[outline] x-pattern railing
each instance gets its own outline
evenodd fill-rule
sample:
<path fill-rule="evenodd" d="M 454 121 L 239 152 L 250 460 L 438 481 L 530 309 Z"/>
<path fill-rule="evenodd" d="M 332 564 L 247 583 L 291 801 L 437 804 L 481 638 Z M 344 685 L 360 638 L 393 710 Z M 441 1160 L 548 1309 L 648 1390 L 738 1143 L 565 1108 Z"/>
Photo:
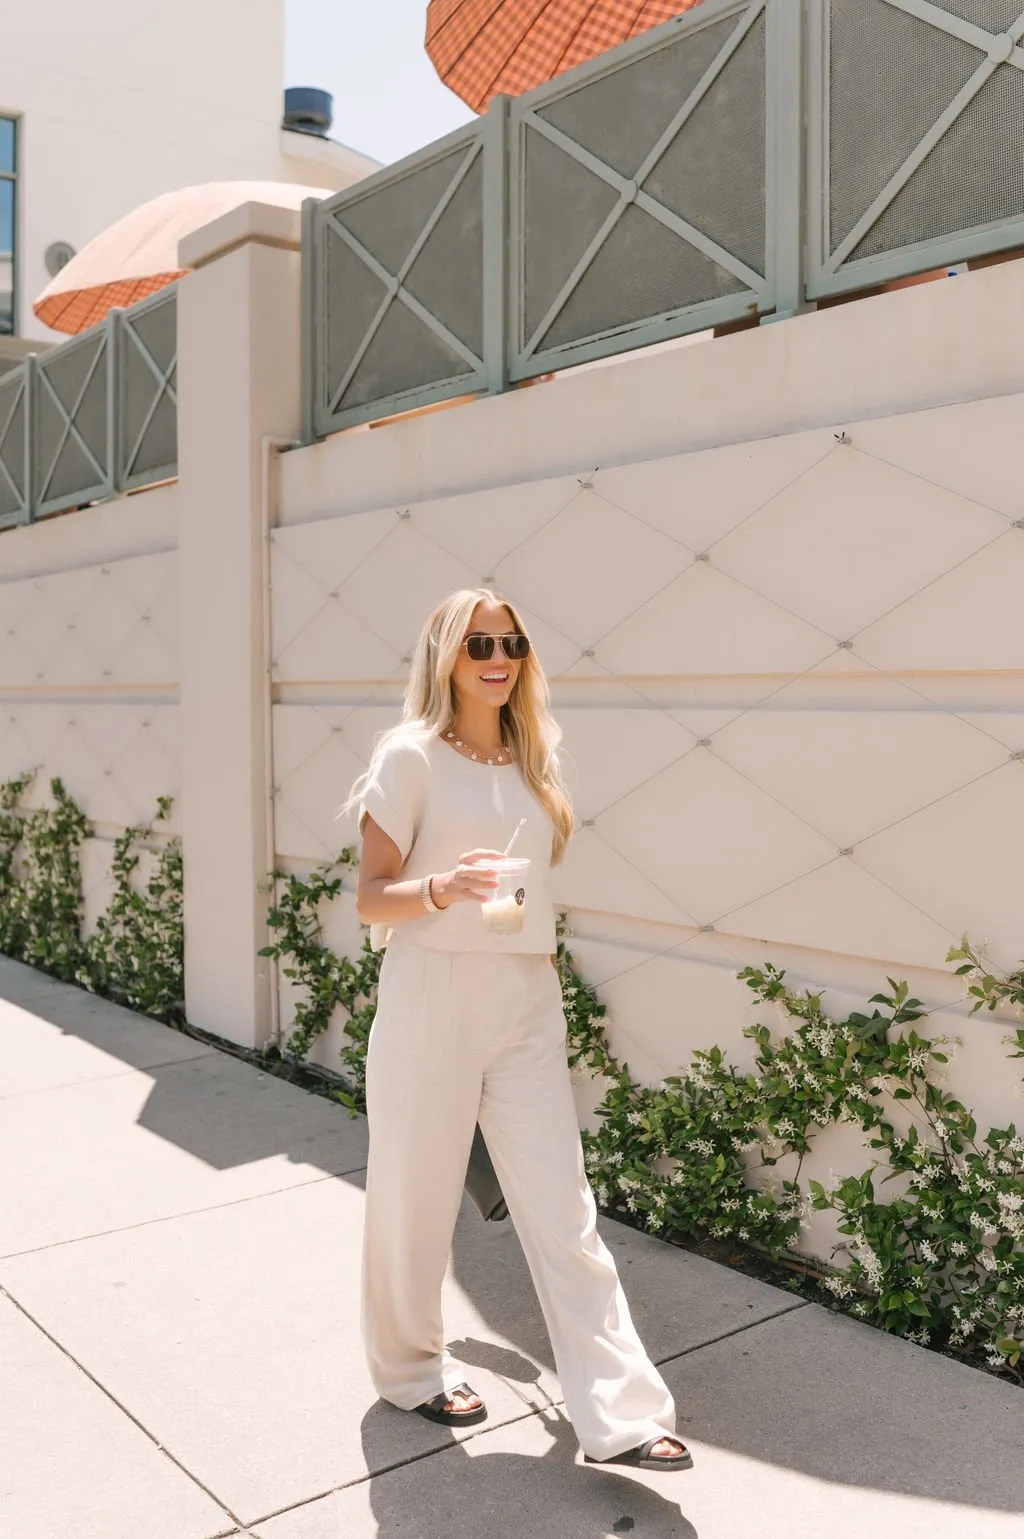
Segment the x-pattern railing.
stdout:
<path fill-rule="evenodd" d="M 0 528 L 20 520 L 27 504 L 27 480 L 28 474 L 27 437 L 24 430 L 24 413 L 27 409 L 25 373 L 19 370 L 14 375 L 0 379 L 0 484 L 7 489 L 11 505 L 7 512 L 0 512 Z M 19 408 L 22 412 L 22 421 L 18 429 L 21 440 L 19 455 L 21 462 L 21 485 L 15 478 L 14 471 L 5 455 L 8 445 L 12 445 Z M 9 396 L 9 405 L 4 401 Z"/>
<path fill-rule="evenodd" d="M 824 270 L 833 275 L 841 268 L 957 120 L 1002 65 L 1009 65 L 1024 72 L 1024 12 L 1007 32 L 994 33 L 943 9 L 927 0 L 883 0 L 886 4 L 957 38 L 985 55 L 964 85 L 920 141 L 913 151 L 826 261 Z"/>
<path fill-rule="evenodd" d="M 450 200 L 479 153 L 483 158 L 483 272 L 466 265 L 459 275 L 484 315 L 483 360 L 409 292 L 406 279 L 429 231 L 396 273 L 345 226 L 344 205 L 385 183 L 392 190 L 457 148 L 460 141 L 441 141 L 362 187 L 310 208 L 306 216 L 305 384 L 304 439 L 479 390 L 500 391 L 541 373 L 749 317 L 782 318 L 817 300 L 992 253 L 1024 247 L 1024 212 L 1014 191 L 1013 157 L 1024 133 L 1024 115 L 1007 95 L 991 134 L 966 147 L 962 190 L 989 188 L 993 194 L 959 214 L 963 228 L 946 228 L 941 214 L 915 209 L 918 194 L 929 210 L 942 198 L 928 180 L 945 147 L 962 132 L 964 117 L 1001 69 L 1024 70 L 1024 12 L 1003 32 L 963 18 L 931 0 L 883 0 L 870 25 L 910 18 L 962 47 L 948 105 L 931 111 L 928 80 L 902 27 L 894 33 L 891 67 L 902 99 L 878 105 L 869 89 L 845 106 L 846 123 L 832 119 L 830 34 L 835 0 L 704 0 L 700 6 L 510 103 L 493 102 L 445 197 Z M 749 181 L 734 192 L 727 175 L 718 186 L 713 163 L 704 184 L 714 188 L 715 221 L 660 190 L 656 169 L 703 104 L 715 104 L 707 130 L 714 144 L 742 129 L 736 93 L 723 92 L 720 123 L 715 88 L 759 24 L 764 28 L 763 190 L 764 264 L 747 245 L 733 251 L 724 230 L 751 221 Z M 618 76 L 628 93 L 629 70 L 667 48 L 683 61 L 703 30 L 727 22 L 730 32 L 696 84 L 684 67 L 663 128 L 635 170 L 554 122 L 547 109 L 570 98 L 584 103 L 589 86 Z M 369 381 L 367 353 L 394 303 L 406 305 L 449 350 L 425 385 L 422 364 L 409 357 L 407 384 L 397 346 L 388 383 Z M 327 305 L 327 239 L 342 242 L 385 290 L 370 302 L 374 314 L 366 334 L 351 342 L 342 293 L 336 314 Z M 848 161 L 872 134 L 879 110 L 891 111 L 896 138 L 905 119 L 903 96 L 928 127 L 913 147 L 900 145 L 895 171 L 887 142 L 877 184 L 860 194 L 871 165 L 848 171 L 849 187 L 833 180 L 837 131 Z M 621 225 L 636 209 L 692 255 L 692 263 L 636 264 Z M 560 207 L 556 189 L 530 205 L 530 176 L 558 173 L 531 170 L 529 150 L 542 145 L 563 159 L 570 181 Z M 580 182 L 584 170 L 600 205 L 570 255 L 561 252 Z M 831 233 L 831 194 L 858 198 L 854 223 Z M 689 274 L 710 263 L 721 275 L 712 295 Z M 652 280 L 638 292 L 636 316 L 632 312 L 631 272 Z M 859 20 L 856 0 L 841 11 L 847 30 Z M 906 206 L 909 234 L 888 231 Z M 644 69 L 636 70 L 636 92 L 649 89 Z M 613 294 L 602 296 L 605 270 Z"/>
<path fill-rule="evenodd" d="M 389 310 L 396 301 L 403 304 L 465 362 L 467 370 L 474 373 L 483 369 L 483 360 L 409 291 L 405 284 L 417 260 L 482 152 L 482 141 L 477 137 L 469 146 L 447 186 L 397 272 L 393 273 L 349 230 L 335 212 L 328 212 L 327 225 L 384 285 L 385 293 L 367 330 L 329 399 L 328 410 L 333 414 L 338 410 Z"/>
<path fill-rule="evenodd" d="M 114 496 L 118 493 L 175 475 L 177 454 L 173 427 L 160 429 L 167 452 L 156 455 L 149 446 L 157 414 L 163 402 L 169 403 L 175 421 L 177 408 L 175 326 L 176 292 L 172 287 L 125 311 L 112 311 L 102 326 L 44 354 L 31 356 L 11 374 L 0 377 L 0 504 L 13 502 L 13 509 L 0 513 L 0 528 Z M 166 364 L 138 326 L 146 314 L 169 306 L 171 337 Z M 152 387 L 146 389 L 144 411 L 134 413 L 129 443 L 123 429 L 140 386 L 136 375 L 131 381 L 124 366 L 126 348 L 141 360 Z M 70 356 L 85 351 L 89 357 L 82 375 L 72 388 L 62 388 L 60 376 Z M 82 429 L 82 414 L 99 395 L 96 419 L 102 442 L 90 441 Z M 71 477 L 75 484 L 54 489 L 57 478 L 67 475 L 66 450 L 73 444 L 81 458 L 79 472 Z M 11 449 L 16 435 L 23 437 L 17 456 L 21 476 L 16 471 Z M 160 465 L 147 463 L 148 458 L 161 458 Z"/>
<path fill-rule="evenodd" d="M 753 269 L 689 221 L 675 213 L 644 189 L 645 182 L 766 10 L 763 0 L 744 14 L 706 71 L 684 100 L 644 158 L 632 179 L 624 176 L 539 114 L 539 108 L 526 108 L 521 121 L 602 180 L 619 196 L 523 347 L 523 358 L 529 358 L 537 351 L 550 328 L 588 272 L 596 258 L 629 207 L 634 205 L 733 275 L 747 288 L 761 294 L 766 288 L 766 277 Z"/>
<path fill-rule="evenodd" d="M 78 428 L 76 420 L 88 396 L 101 364 L 106 367 L 109 356 L 109 331 L 100 336 L 68 344 L 43 358 L 37 370 L 40 390 L 47 398 L 63 427 L 56 445 L 47 451 L 45 467 L 42 461 L 42 446 L 39 442 L 39 502 L 41 511 L 48 511 L 48 494 L 61 461 L 66 444 L 72 440 L 95 473 L 95 483 L 76 490 L 76 495 L 83 500 L 93 495 L 108 495 L 111 489 L 110 466 L 100 461 Z M 66 403 L 51 379 L 51 374 L 67 357 L 72 350 L 80 350 L 91 346 L 93 351 L 86 373 L 70 404 Z M 107 381 L 103 377 L 100 388 L 107 392 Z"/>
<path fill-rule="evenodd" d="M 145 466 L 139 471 L 138 462 L 155 417 L 163 401 L 167 400 L 177 412 L 177 389 L 173 381 L 177 366 L 177 346 L 172 346 L 170 359 L 164 368 L 152 352 L 137 327 L 138 313 L 128 312 L 121 317 L 120 326 L 124 347 L 131 346 L 144 363 L 154 382 L 153 397 L 130 447 L 122 443 L 119 447 L 120 462 L 117 468 L 120 483 L 124 486 L 135 485 L 170 467 Z"/>

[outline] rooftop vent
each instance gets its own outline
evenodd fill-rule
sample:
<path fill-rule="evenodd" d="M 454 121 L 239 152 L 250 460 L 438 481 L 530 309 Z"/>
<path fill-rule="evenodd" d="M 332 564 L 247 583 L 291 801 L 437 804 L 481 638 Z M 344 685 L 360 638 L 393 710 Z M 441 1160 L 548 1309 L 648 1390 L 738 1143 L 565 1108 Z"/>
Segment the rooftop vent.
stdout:
<path fill-rule="evenodd" d="M 286 129 L 322 137 L 327 135 L 333 120 L 333 98 L 331 93 L 318 89 L 306 87 L 296 87 L 285 90 L 285 108 L 282 126 Z"/>

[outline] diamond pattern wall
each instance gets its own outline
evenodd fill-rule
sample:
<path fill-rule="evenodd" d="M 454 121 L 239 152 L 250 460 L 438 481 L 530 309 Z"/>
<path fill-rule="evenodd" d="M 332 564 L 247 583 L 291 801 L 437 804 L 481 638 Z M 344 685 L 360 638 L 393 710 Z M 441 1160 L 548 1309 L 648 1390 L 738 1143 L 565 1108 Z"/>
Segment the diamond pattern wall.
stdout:
<path fill-rule="evenodd" d="M 1024 491 L 1014 453 L 1024 401 L 1004 398 L 609 468 L 304 524 L 290 508 L 274 546 L 276 844 L 284 864 L 330 858 L 355 832 L 334 816 L 380 729 L 396 718 L 408 654 L 427 609 L 455 585 L 492 581 L 522 607 L 551 681 L 580 828 L 556 880 L 584 962 L 611 1002 L 615 1044 L 645 1078 L 675 1071 L 693 1046 L 721 1040 L 741 1056 L 740 1028 L 751 1016 L 735 968 L 771 955 L 809 982 L 872 991 L 886 972 L 901 972 L 938 1005 L 956 999 L 944 953 L 963 930 L 992 941 L 994 959 L 1012 964 L 1024 948 L 1024 724 Z"/>
<path fill-rule="evenodd" d="M 173 553 L 140 556 L 5 581 L 0 543 L 0 781 L 33 769 L 37 774 L 25 800 L 31 808 L 47 803 L 50 778 L 59 777 L 87 814 L 97 836 L 83 848 L 83 885 L 87 926 L 94 922 L 109 898 L 109 862 L 112 842 L 126 826 L 149 822 L 161 795 L 180 795 L 177 638 L 178 632 L 176 558 Z M 175 835 L 179 829 L 176 807 L 162 832 Z"/>

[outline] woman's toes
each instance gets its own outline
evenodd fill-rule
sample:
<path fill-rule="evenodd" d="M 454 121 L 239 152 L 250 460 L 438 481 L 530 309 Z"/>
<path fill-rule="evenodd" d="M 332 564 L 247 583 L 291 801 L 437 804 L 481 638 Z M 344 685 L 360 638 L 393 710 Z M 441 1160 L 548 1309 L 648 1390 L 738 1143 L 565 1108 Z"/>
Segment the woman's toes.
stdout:
<path fill-rule="evenodd" d="M 684 1452 L 684 1446 L 678 1441 L 671 1438 L 663 1438 L 656 1443 L 651 1450 L 651 1456 L 658 1458 L 672 1458 L 677 1457 Z"/>

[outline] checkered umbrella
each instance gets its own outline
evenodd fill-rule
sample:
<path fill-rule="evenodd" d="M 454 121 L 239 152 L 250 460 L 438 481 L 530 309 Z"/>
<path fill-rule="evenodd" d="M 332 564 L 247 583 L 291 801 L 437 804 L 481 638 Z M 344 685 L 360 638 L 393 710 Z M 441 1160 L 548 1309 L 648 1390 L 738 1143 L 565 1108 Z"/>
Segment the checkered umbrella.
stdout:
<path fill-rule="evenodd" d="M 701 0 L 430 0 L 427 13 L 426 49 L 443 81 L 475 111 L 483 113 L 492 97 L 501 94 L 516 96 L 607 50 L 698 5 Z"/>
<path fill-rule="evenodd" d="M 33 303 L 34 314 L 52 329 L 74 334 L 101 322 L 112 308 L 129 306 L 185 276 L 178 259 L 178 244 L 187 235 L 251 200 L 299 210 L 304 199 L 330 197 L 330 190 L 273 182 L 219 182 L 184 188 L 163 195 L 133 210 L 90 241 L 51 281 Z"/>

